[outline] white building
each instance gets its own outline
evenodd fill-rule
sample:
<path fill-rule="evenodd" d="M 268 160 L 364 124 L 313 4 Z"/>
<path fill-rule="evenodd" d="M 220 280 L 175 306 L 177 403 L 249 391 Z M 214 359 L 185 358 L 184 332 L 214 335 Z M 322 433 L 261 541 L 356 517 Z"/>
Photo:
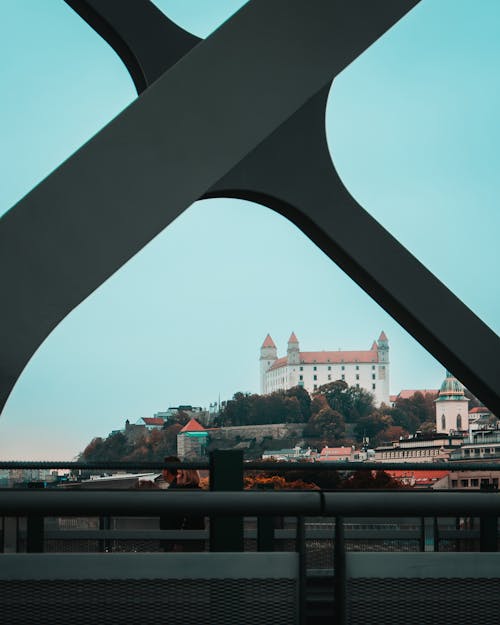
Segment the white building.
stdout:
<path fill-rule="evenodd" d="M 463 386 L 452 374 L 447 371 L 446 377 L 441 386 L 437 399 L 435 400 L 436 418 L 436 433 L 442 433 L 463 432 L 469 430 L 469 416 L 468 407 L 469 401 L 465 395 Z"/>
<path fill-rule="evenodd" d="M 338 380 L 344 380 L 348 385 L 360 387 L 373 394 L 377 405 L 384 403 L 389 405 L 389 349 L 387 336 L 382 331 L 378 341 L 374 341 L 370 349 L 365 351 L 328 351 L 306 352 L 300 351 L 298 340 L 293 332 L 288 340 L 287 356 L 278 358 L 276 345 L 268 333 L 260 351 L 261 394 L 267 394 L 280 390 L 285 390 L 298 385 L 303 387 L 311 394 L 322 385 Z"/>

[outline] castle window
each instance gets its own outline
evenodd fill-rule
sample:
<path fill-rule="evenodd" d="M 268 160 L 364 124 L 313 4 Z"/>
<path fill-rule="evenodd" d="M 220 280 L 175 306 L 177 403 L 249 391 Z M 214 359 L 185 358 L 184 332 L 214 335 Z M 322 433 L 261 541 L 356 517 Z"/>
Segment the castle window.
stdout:
<path fill-rule="evenodd" d="M 445 416 L 446 415 L 442 414 L 441 421 L 441 429 L 444 430 L 446 429 L 446 421 Z"/>
<path fill-rule="evenodd" d="M 376 385 L 374 382 L 372 385 L 372 390 L 375 390 L 376 386 Z"/>
<path fill-rule="evenodd" d="M 313 370 L 316 371 L 317 369 L 316 365 L 315 367 L 314 365 Z"/>
<path fill-rule="evenodd" d="M 375 365 L 372 365 L 372 370 L 375 370 Z"/>
<path fill-rule="evenodd" d="M 356 374 L 356 380 L 359 380 L 359 374 Z"/>
<path fill-rule="evenodd" d="M 303 375 L 299 375 L 299 380 L 303 380 Z"/>
<path fill-rule="evenodd" d="M 331 370 L 331 366 L 328 366 L 328 370 L 330 371 Z"/>
<path fill-rule="evenodd" d="M 372 379 L 375 380 L 376 379 L 376 375 L 374 374 L 372 374 Z"/>
<path fill-rule="evenodd" d="M 359 370 L 359 365 L 356 365 L 355 369 L 356 367 L 356 370 Z"/>
<path fill-rule="evenodd" d="M 316 383 L 314 386 L 314 390 L 317 390 L 318 387 Z"/>
<path fill-rule="evenodd" d="M 303 366 L 300 366 L 300 371 L 303 371 Z"/>
<path fill-rule="evenodd" d="M 458 414 L 456 420 L 456 424 L 457 430 L 461 430 L 462 428 L 462 419 L 460 414 Z"/>
<path fill-rule="evenodd" d="M 343 364 L 341 367 L 341 370 L 345 370 L 345 366 Z"/>
<path fill-rule="evenodd" d="M 314 379 L 316 382 L 317 378 L 317 375 L 314 375 L 313 377 L 313 381 Z"/>
<path fill-rule="evenodd" d="M 331 374 L 328 374 L 328 379 L 330 382 L 331 378 Z"/>
<path fill-rule="evenodd" d="M 345 380 L 345 375 L 343 374 L 342 373 L 341 378 L 344 382 Z"/>

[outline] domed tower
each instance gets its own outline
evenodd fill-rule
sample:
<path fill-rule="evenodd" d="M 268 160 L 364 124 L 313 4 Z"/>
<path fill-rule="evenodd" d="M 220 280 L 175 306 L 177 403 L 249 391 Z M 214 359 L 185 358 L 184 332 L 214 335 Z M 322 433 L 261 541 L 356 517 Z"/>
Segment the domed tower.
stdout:
<path fill-rule="evenodd" d="M 469 426 L 468 411 L 469 400 L 465 396 L 464 387 L 450 372 L 446 371 L 446 377 L 441 386 L 437 399 L 435 400 L 436 420 L 436 433 L 448 433 L 451 431 L 468 431 Z"/>
<path fill-rule="evenodd" d="M 299 343 L 293 331 L 288 341 L 287 350 L 287 363 L 290 367 L 290 365 L 299 365 L 300 361 Z"/>
<path fill-rule="evenodd" d="M 266 385 L 266 374 L 269 369 L 276 360 L 277 358 L 277 349 L 273 340 L 268 333 L 260 349 L 260 385 L 261 393 L 264 394 L 267 392 Z"/>

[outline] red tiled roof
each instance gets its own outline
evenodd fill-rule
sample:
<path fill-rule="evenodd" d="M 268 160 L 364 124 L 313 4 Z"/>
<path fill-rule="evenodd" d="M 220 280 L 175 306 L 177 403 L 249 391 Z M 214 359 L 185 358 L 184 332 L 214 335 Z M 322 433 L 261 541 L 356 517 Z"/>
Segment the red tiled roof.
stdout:
<path fill-rule="evenodd" d="M 276 346 L 273 340 L 270 335 L 268 333 L 262 345 L 262 347 L 269 347 L 276 348 Z"/>
<path fill-rule="evenodd" d="M 320 451 L 320 457 L 330 456 L 349 455 L 353 452 L 351 447 L 337 447 L 333 448 L 325 447 Z"/>
<path fill-rule="evenodd" d="M 489 413 L 491 411 L 485 407 L 481 407 L 483 406 L 479 407 L 475 407 L 469 410 L 469 414 L 485 413 Z"/>
<path fill-rule="evenodd" d="M 390 402 L 395 402 L 397 400 L 398 396 L 396 395 L 390 395 L 389 398 Z"/>
<path fill-rule="evenodd" d="M 146 425 L 156 425 L 160 426 L 164 424 L 164 419 L 160 417 L 143 417 L 143 420 Z"/>
<path fill-rule="evenodd" d="M 388 341 L 388 339 L 384 331 L 382 331 L 380 335 L 378 340 L 381 341 Z"/>
<path fill-rule="evenodd" d="M 400 399 L 410 399 L 415 393 L 419 392 L 423 394 L 423 395 L 428 394 L 436 395 L 439 393 L 439 389 L 405 389 L 400 391 L 398 395 L 395 396 L 395 400 Z"/>
<path fill-rule="evenodd" d="M 205 429 L 196 419 L 192 418 L 191 418 L 189 422 L 181 429 L 179 433 L 187 432 L 204 431 L 205 431 Z"/>
<path fill-rule="evenodd" d="M 298 341 L 293 331 L 288 341 L 288 343 L 298 343 Z"/>
<path fill-rule="evenodd" d="M 270 370 L 272 370 L 277 369 L 286 365 L 287 363 L 287 357 L 283 357 L 281 358 L 280 358 L 275 361 L 274 362 L 270 368 Z"/>
<path fill-rule="evenodd" d="M 367 363 L 378 362 L 378 352 L 371 351 L 331 351 L 309 352 L 299 352 L 300 364 L 322 364 Z M 276 360 L 269 369 L 277 369 L 287 364 L 287 358 L 283 357 Z"/>
<path fill-rule="evenodd" d="M 414 479 L 416 485 L 422 485 L 431 484 L 439 480 L 448 475 L 451 471 L 441 470 L 428 470 L 424 471 L 414 470 L 385 470 L 386 473 L 395 479 Z"/>

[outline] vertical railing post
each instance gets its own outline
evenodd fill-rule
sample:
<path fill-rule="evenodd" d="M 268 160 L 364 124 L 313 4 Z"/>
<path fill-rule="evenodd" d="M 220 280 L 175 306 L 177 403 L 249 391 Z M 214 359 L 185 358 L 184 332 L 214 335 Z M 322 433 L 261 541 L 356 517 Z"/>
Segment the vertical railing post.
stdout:
<path fill-rule="evenodd" d="M 498 551 L 498 543 L 497 532 L 498 520 L 497 516 L 491 515 L 484 515 L 480 517 L 480 551 L 485 552 L 494 552 Z M 481 484 L 480 491 L 497 491 L 498 489 L 491 484 L 487 483 L 485 484 Z"/>
<path fill-rule="evenodd" d="M 424 551 L 429 552 L 435 551 L 436 545 L 436 535 L 435 531 L 436 525 L 436 521 L 434 517 L 430 518 L 428 517 L 423 518 L 424 524 Z"/>
<path fill-rule="evenodd" d="M 336 625 L 347 625 L 347 584 L 346 555 L 344 529 L 344 519 L 341 517 L 335 517 L 335 524 L 334 562 L 334 578 L 335 618 Z"/>
<path fill-rule="evenodd" d="M 216 450 L 210 453 L 210 491 L 241 491 L 243 487 L 243 452 L 239 450 Z M 210 517 L 210 551 L 244 551 L 243 517 Z"/>
<path fill-rule="evenodd" d="M 438 517 L 434 517 L 433 522 L 433 540 L 434 550 L 435 552 L 439 552 L 439 530 Z"/>
<path fill-rule="evenodd" d="M 270 516 L 259 516 L 257 519 L 257 550 L 269 552 L 274 550 L 274 530 L 275 518 Z"/>
<path fill-rule="evenodd" d="M 29 553 L 42 553 L 44 550 L 44 517 L 39 515 L 31 515 L 27 517 L 27 532 L 26 551 Z"/>
<path fill-rule="evenodd" d="M 296 550 L 298 553 L 299 578 L 298 583 L 298 621 L 299 625 L 305 625 L 306 621 L 306 578 L 307 570 L 305 546 L 305 520 L 302 516 L 297 518 L 296 541 Z"/>
<path fill-rule="evenodd" d="M 18 532 L 19 528 L 18 523 L 18 517 L 3 517 L 3 536 L 2 553 L 15 553 L 19 550 L 18 537 Z"/>
<path fill-rule="evenodd" d="M 110 529 L 110 516 L 99 516 L 99 530 L 103 530 L 105 531 Z M 99 548 L 100 552 L 106 552 L 110 551 L 110 541 L 106 538 L 101 538 L 99 541 Z"/>
<path fill-rule="evenodd" d="M 498 551 L 497 536 L 497 527 L 498 521 L 496 516 L 480 516 L 480 552 L 493 552 Z"/>

